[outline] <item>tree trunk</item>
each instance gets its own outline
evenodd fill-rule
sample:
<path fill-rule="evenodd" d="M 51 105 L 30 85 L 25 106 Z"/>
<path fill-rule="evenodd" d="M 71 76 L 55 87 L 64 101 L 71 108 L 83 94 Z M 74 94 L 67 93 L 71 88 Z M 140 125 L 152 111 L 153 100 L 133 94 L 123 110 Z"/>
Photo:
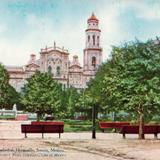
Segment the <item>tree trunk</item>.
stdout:
<path fill-rule="evenodd" d="M 141 112 L 140 111 L 139 118 L 139 139 L 145 139 L 144 132 L 143 133 L 144 123 L 144 114 Z"/>
<path fill-rule="evenodd" d="M 39 112 L 37 112 L 37 121 L 40 121 L 41 116 Z"/>
<path fill-rule="evenodd" d="M 116 121 L 116 112 L 113 112 L 113 121 Z"/>
<path fill-rule="evenodd" d="M 92 108 L 92 139 L 96 139 L 96 107 L 95 104 Z"/>

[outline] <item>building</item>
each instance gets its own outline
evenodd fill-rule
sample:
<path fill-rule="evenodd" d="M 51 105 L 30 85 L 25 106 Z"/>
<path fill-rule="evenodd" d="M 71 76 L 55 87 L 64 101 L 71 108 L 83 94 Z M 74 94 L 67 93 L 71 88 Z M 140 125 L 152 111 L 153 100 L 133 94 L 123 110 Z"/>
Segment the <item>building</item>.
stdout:
<path fill-rule="evenodd" d="M 30 55 L 30 59 L 27 64 L 28 65 L 20 66 L 5 66 L 5 67 L 9 73 L 10 77 L 10 84 L 18 91 L 20 91 L 22 86 L 26 83 L 26 79 L 30 77 L 38 70 L 42 72 L 49 72 L 53 75 L 53 79 L 54 79 L 66 86 L 72 86 L 76 88 L 85 88 L 87 83 L 90 79 L 94 77 L 97 67 L 101 64 L 102 60 L 102 49 L 100 46 L 100 35 L 101 31 L 99 28 L 99 21 L 93 13 L 89 19 L 88 18 L 87 25 L 88 25 L 86 31 L 85 29 L 86 35 L 86 43 L 83 55 L 83 66 L 80 65 L 77 55 L 73 56 L 73 60 L 71 62 L 69 59 L 69 55 L 68 51 L 63 48 L 61 48 L 57 47 L 55 42 L 53 47 L 47 47 L 43 49 L 41 49 L 40 54 L 40 58 L 36 60 L 36 56 L 33 54 Z"/>

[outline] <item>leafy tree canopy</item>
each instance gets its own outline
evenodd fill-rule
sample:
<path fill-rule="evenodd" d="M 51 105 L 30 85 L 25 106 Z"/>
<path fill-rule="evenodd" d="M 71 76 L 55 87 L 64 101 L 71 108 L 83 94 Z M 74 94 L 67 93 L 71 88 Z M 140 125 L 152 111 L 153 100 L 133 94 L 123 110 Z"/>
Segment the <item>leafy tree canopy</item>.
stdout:
<path fill-rule="evenodd" d="M 155 113 L 159 111 L 160 107 L 160 75 L 159 77 L 160 71 L 160 45 L 155 43 L 151 40 L 144 43 L 138 41 L 130 43 L 128 43 L 121 47 L 113 47 L 110 59 L 106 63 L 101 66 L 96 75 L 96 77 L 92 86 L 98 92 L 95 94 L 101 95 L 99 101 L 102 105 L 107 107 L 108 110 L 115 111 L 123 110 L 139 116 L 140 118 L 140 130 L 142 130 L 143 121 L 144 115 L 147 116 Z M 142 139 L 142 133 L 141 136 Z"/>
<path fill-rule="evenodd" d="M 113 47 L 112 57 L 107 63 L 108 70 L 104 76 L 103 81 L 103 85 L 105 86 L 102 90 L 106 98 L 105 102 L 109 101 L 110 102 L 115 102 L 114 104 L 115 108 L 125 110 L 131 112 L 143 113 L 145 112 L 149 114 L 152 112 L 153 113 L 159 109 L 160 103 L 160 75 L 159 77 L 160 69 L 160 46 L 153 43 L 153 41 L 149 41 L 145 43 L 142 43 L 138 41 L 133 43 L 124 45 L 123 47 Z"/>
<path fill-rule="evenodd" d="M 17 103 L 15 104 L 19 103 L 19 95 L 16 91 L 9 83 L 9 75 L 7 71 L 5 70 L 4 66 L 0 64 L 0 107 L 3 108 L 11 109 L 14 104 Z"/>
<path fill-rule="evenodd" d="M 74 116 L 74 114 L 77 110 L 76 105 L 79 99 L 79 93 L 77 89 L 73 87 L 68 87 L 70 88 L 65 88 L 62 93 L 62 105 L 64 109 L 63 111 L 62 111 L 64 115 L 63 117 L 68 118 L 73 118 Z"/>
<path fill-rule="evenodd" d="M 61 98 L 62 89 L 61 85 L 54 81 L 51 74 L 47 73 L 40 73 L 38 70 L 32 77 L 27 80 L 27 82 L 24 87 L 22 93 L 22 103 L 26 106 L 26 110 L 33 112 L 35 112 L 40 116 L 46 113 L 53 113 L 54 115 L 58 114 L 59 110 L 61 110 Z"/>

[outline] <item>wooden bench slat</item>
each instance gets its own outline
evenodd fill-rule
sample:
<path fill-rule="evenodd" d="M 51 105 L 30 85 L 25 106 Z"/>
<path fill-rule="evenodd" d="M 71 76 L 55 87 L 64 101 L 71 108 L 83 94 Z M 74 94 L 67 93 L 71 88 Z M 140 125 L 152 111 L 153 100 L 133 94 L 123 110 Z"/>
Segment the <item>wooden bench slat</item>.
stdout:
<path fill-rule="evenodd" d="M 125 138 L 125 134 L 139 134 L 139 126 L 137 125 L 130 125 L 128 126 L 123 126 L 120 132 L 122 135 L 123 133 L 123 138 Z M 146 134 L 154 134 L 155 138 L 157 138 L 157 134 L 160 133 L 160 125 L 145 125 L 143 128 L 143 133 Z"/>
<path fill-rule="evenodd" d="M 104 132 L 104 129 L 110 129 L 108 128 L 115 129 L 121 129 L 122 127 L 122 126 L 126 125 L 130 125 L 130 123 L 128 122 L 99 122 L 99 128 L 103 130 Z"/>
<path fill-rule="evenodd" d="M 34 125 L 38 124 L 39 125 L 64 125 L 64 122 L 44 122 L 46 121 L 42 122 L 32 121 L 31 124 Z"/>
<path fill-rule="evenodd" d="M 51 124 L 43 123 L 41 123 L 37 124 L 39 123 L 29 124 L 22 124 L 21 127 L 21 132 L 24 133 L 25 133 L 25 138 L 26 136 L 26 134 L 29 133 L 42 133 L 42 137 L 43 139 L 43 134 L 46 133 L 59 133 L 59 137 L 60 137 L 60 133 L 63 133 L 64 131 L 64 123 L 62 122 L 58 124 L 56 123 L 51 123 L 53 124 L 49 123 Z"/>

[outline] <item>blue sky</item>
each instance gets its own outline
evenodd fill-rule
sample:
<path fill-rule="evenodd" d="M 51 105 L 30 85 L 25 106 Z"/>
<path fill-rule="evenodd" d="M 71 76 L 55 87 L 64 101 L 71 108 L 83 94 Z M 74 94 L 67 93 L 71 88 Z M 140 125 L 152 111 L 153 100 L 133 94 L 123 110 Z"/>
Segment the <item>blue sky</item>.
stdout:
<path fill-rule="evenodd" d="M 93 11 L 100 21 L 101 37 L 101 45 L 103 49 L 103 58 L 104 60 L 109 56 L 112 45 L 120 45 L 127 41 L 131 41 L 137 38 L 143 41 L 160 36 L 160 0 L 0 0 L 0 62 L 6 65 L 21 65 L 26 64 L 29 59 L 29 55 L 33 53 L 37 55 L 38 59 L 40 49 L 46 46 L 53 46 L 55 40 L 58 46 L 68 49 L 70 53 L 70 59 L 75 53 L 80 57 L 80 61 L 82 62 L 83 52 L 85 45 L 85 30 L 87 26 L 87 20 Z"/>

